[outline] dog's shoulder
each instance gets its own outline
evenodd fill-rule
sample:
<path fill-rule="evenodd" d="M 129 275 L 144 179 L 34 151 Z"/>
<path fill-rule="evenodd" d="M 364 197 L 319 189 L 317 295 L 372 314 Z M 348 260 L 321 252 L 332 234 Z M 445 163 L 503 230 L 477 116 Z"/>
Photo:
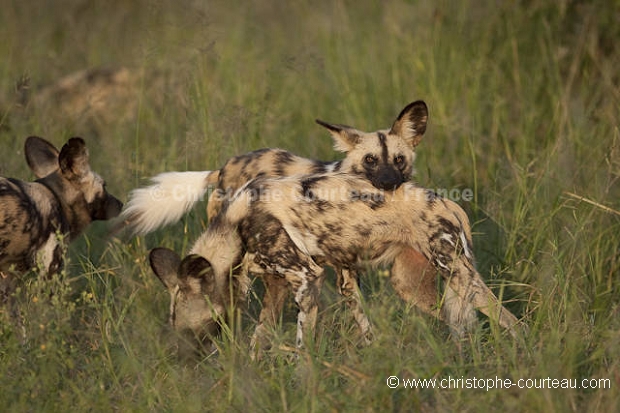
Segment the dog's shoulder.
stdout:
<path fill-rule="evenodd" d="M 23 181 L 17 179 L 0 177 L 0 224 L 5 225 L 11 222 L 22 222 L 24 227 L 24 232 L 28 228 L 32 228 L 41 226 L 46 227 L 48 222 L 54 221 L 59 222 L 63 222 L 61 216 L 61 206 L 51 190 L 44 185 L 36 181 L 34 182 Z"/>

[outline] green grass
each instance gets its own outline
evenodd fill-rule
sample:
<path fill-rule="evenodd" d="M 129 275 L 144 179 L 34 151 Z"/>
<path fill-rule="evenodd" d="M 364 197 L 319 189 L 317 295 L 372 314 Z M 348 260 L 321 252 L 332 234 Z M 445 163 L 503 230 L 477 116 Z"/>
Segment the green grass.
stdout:
<path fill-rule="evenodd" d="M 142 238 L 125 241 L 106 239 L 105 225 L 97 224 L 70 246 L 67 268 L 62 277 L 46 282 L 25 276 L 18 295 L 27 341 L 3 313 L 0 331 L 0 404 L 7 411 L 474 411 L 616 411 L 620 409 L 620 182 L 620 53 L 615 45 L 620 38 L 619 1 L 543 1 L 505 2 L 335 1 L 301 2 L 79 1 L 31 2 L 3 0 L 0 4 L 0 131 L 0 175 L 30 179 L 22 149 L 25 137 L 36 133 L 60 145 L 70 136 L 82 135 L 90 146 L 93 168 L 106 178 L 109 190 L 125 201 L 129 191 L 160 171 L 217 168 L 230 156 L 263 147 L 282 147 L 308 157 L 336 159 L 328 134 L 313 122 L 317 118 L 370 130 L 388 127 L 403 106 L 416 99 L 425 99 L 430 109 L 429 128 L 418 151 L 417 182 L 430 188 L 471 188 L 476 196 L 464 206 L 473 222 L 477 263 L 486 281 L 531 328 L 523 344 L 516 344 L 481 317 L 480 328 L 459 348 L 449 338 L 446 326 L 399 301 L 384 277 L 372 272 L 361 277 L 367 310 L 378 339 L 370 346 L 361 348 L 354 321 L 329 281 L 324 289 L 315 345 L 293 362 L 287 348 L 294 344 L 294 308 L 290 303 L 274 339 L 276 349 L 259 362 L 251 362 L 247 345 L 258 314 L 258 298 L 252 297 L 249 311 L 234 323 L 219 342 L 220 356 L 187 362 L 176 358 L 172 334 L 167 328 L 168 294 L 148 268 L 147 249 L 161 245 L 185 252 L 205 227 L 204 204 L 197 208 L 180 223 Z M 111 105 L 105 118 L 73 119 L 62 115 L 56 106 L 38 107 L 22 98 L 72 72 L 100 66 L 125 67 L 140 75 L 130 84 L 134 106 Z M 392 374 L 403 379 L 461 378 L 466 379 L 608 379 L 612 389 L 389 389 L 385 381 Z"/>

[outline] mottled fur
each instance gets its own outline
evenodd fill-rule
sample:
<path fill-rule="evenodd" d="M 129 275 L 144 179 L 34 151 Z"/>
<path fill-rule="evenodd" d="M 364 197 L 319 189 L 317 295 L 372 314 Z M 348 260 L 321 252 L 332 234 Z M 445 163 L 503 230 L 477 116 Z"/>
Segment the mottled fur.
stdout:
<path fill-rule="evenodd" d="M 277 177 L 339 172 L 363 178 L 379 189 L 392 190 L 409 180 L 412 174 L 416 148 L 425 133 L 429 110 L 423 101 L 415 101 L 404 107 L 389 129 L 367 133 L 348 126 L 317 122 L 329 130 L 333 137 L 336 149 L 347 154 L 343 160 L 327 162 L 303 158 L 281 149 L 262 149 L 231 158 L 220 170 L 197 172 L 167 172 L 153 178 L 154 185 L 132 191 L 120 221 L 130 232 L 143 234 L 177 220 L 205 196 L 207 189 L 214 185 L 216 189 L 209 198 L 207 210 L 209 218 L 216 216 L 222 205 L 238 189 L 250 180 L 259 177 Z M 370 340 L 370 323 L 362 312 L 355 274 L 346 268 L 338 268 L 338 288 L 341 294 L 349 298 L 348 302 L 364 336 Z M 409 268 L 407 274 L 400 277 L 410 277 L 417 280 L 418 289 L 422 295 L 436 295 L 435 278 L 424 274 L 422 265 L 421 269 Z M 413 249 L 406 249 L 395 259 L 399 262 L 424 262 L 423 258 Z M 413 302 L 418 301 L 413 294 L 410 298 Z"/>
<path fill-rule="evenodd" d="M 263 272 L 272 296 L 278 296 L 285 280 L 292 290 L 299 308 L 297 336 L 297 344 L 302 345 L 304 338 L 314 330 L 320 286 L 324 278 L 323 265 L 352 269 L 360 262 L 373 266 L 394 264 L 398 267 L 406 263 L 395 263 L 395 258 L 408 249 L 419 251 L 444 280 L 446 288 L 444 305 L 453 307 L 447 320 L 456 335 L 462 335 L 476 319 L 474 309 L 478 309 L 495 320 L 514 335 L 519 320 L 503 306 L 484 282 L 475 268 L 469 222 L 466 215 L 458 205 L 407 182 L 394 191 L 382 191 L 369 184 L 367 180 L 341 173 L 330 173 L 311 176 L 253 180 L 238 192 L 233 200 L 225 204 L 222 211 L 195 244 L 186 260 L 204 259 L 209 265 L 202 264 L 202 273 L 208 273 L 216 289 L 227 287 L 231 269 L 242 263 L 245 268 L 255 272 Z M 403 277 L 402 269 L 398 269 L 393 284 L 397 292 L 405 299 L 412 294 L 414 280 Z M 273 318 L 274 307 L 265 306 L 255 336 L 259 340 L 265 322 Z"/>
<path fill-rule="evenodd" d="M 12 271 L 20 273 L 39 268 L 50 274 L 56 272 L 61 268 L 63 242 L 68 243 L 81 233 L 94 220 L 106 220 L 118 215 L 122 207 L 121 202 L 107 192 L 102 178 L 90 169 L 88 151 L 82 138 L 71 138 L 62 148 L 60 152 L 50 143 L 40 137 L 29 137 L 25 144 L 25 153 L 28 164 L 38 179 L 32 183 L 9 178 L 0 178 L 0 273 L 3 279 L 9 277 Z"/>
<path fill-rule="evenodd" d="M 327 162 L 303 158 L 285 150 L 273 148 L 261 149 L 231 158 L 219 170 L 209 171 L 166 172 L 152 178 L 153 185 L 133 190 L 121 215 L 121 228 L 135 234 L 146 234 L 166 225 L 177 221 L 205 196 L 209 188 L 215 188 L 208 201 L 208 216 L 213 218 L 221 208 L 222 203 L 248 181 L 258 177 L 273 177 L 316 174 L 336 171 L 363 177 L 380 189 L 391 190 L 410 180 L 412 174 L 416 148 L 426 130 L 428 111 L 426 104 L 421 101 L 415 101 L 406 106 L 400 113 L 390 129 L 367 133 L 345 125 L 330 124 L 319 120 L 316 122 L 329 130 L 334 140 L 335 149 L 347 154 L 343 160 Z"/>

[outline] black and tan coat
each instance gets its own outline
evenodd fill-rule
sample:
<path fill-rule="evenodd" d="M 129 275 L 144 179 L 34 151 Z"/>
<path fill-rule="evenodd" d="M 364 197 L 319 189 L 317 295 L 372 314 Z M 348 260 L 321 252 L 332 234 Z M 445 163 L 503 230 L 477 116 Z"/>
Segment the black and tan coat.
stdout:
<path fill-rule="evenodd" d="M 469 221 L 463 210 L 455 203 L 437 196 L 431 191 L 406 183 L 391 192 L 375 188 L 365 179 L 341 173 L 329 173 L 310 176 L 255 179 L 238 191 L 233 199 L 224 204 L 222 212 L 214 218 L 206 232 L 196 241 L 188 257 L 175 263 L 185 268 L 200 268 L 199 275 L 195 272 L 175 270 L 174 266 L 159 266 L 161 250 L 152 252 L 151 261 L 157 274 L 164 272 L 182 274 L 184 280 L 199 278 L 214 289 L 210 297 L 217 301 L 228 289 L 230 271 L 241 263 L 245 269 L 257 273 L 262 272 L 272 296 L 278 296 L 286 285 L 292 290 L 299 309 L 297 335 L 297 344 L 302 345 L 305 336 L 312 333 L 316 322 L 318 295 L 324 276 L 324 265 L 354 270 L 359 263 L 375 266 L 392 264 L 403 252 L 411 249 L 419 252 L 443 278 L 446 288 L 444 305 L 451 307 L 447 321 L 457 336 L 469 329 L 476 319 L 474 308 L 480 310 L 515 335 L 519 323 L 516 317 L 502 305 L 475 269 Z M 393 283 L 398 294 L 406 298 L 416 280 L 393 271 L 392 276 L 400 281 Z M 265 305 L 260 321 L 268 322 L 275 308 Z M 242 271 L 235 281 L 235 289 L 244 284 Z M 185 318 L 198 316 L 175 313 L 177 322 Z M 258 325 L 254 340 L 260 339 L 262 325 Z M 408 271 L 400 265 L 396 271 Z M 202 320 L 213 316 L 205 313 Z"/>
<path fill-rule="evenodd" d="M 132 191 L 125 208 L 121 214 L 122 225 L 132 233 L 145 234 L 169 223 L 176 221 L 206 195 L 209 188 L 215 188 L 208 198 L 207 210 L 209 218 L 216 216 L 224 202 L 230 199 L 235 191 L 251 180 L 260 177 L 295 176 L 338 172 L 364 179 L 377 188 L 383 190 L 392 190 L 409 181 L 414 171 L 415 150 L 425 133 L 428 119 L 428 109 L 424 101 L 415 101 L 404 107 L 394 121 L 390 128 L 373 132 L 364 132 L 349 126 L 328 123 L 318 120 L 319 124 L 328 129 L 334 141 L 335 149 L 346 154 L 344 159 L 336 161 L 321 161 L 304 158 L 285 150 L 274 148 L 258 150 L 231 158 L 219 170 L 211 171 L 167 172 L 153 177 L 153 185 Z M 406 249 L 396 260 L 396 266 L 409 268 L 406 278 L 415 279 L 415 288 L 411 288 L 408 300 L 421 306 L 430 303 L 430 297 L 436 298 L 435 276 L 426 270 L 428 264 L 420 254 L 412 249 Z M 342 267 L 338 272 L 338 289 L 346 298 L 367 342 L 371 339 L 370 324 L 362 310 L 355 274 Z M 428 304 L 426 311 L 430 312 L 438 306 Z M 284 296 L 277 296 L 276 301 L 281 302 Z"/>
<path fill-rule="evenodd" d="M 88 151 L 82 138 L 70 138 L 59 152 L 50 142 L 38 137 L 29 137 L 25 144 L 25 153 L 28 164 L 38 179 L 32 182 L 0 177 L 0 273 L 4 279 L 14 272 L 21 273 L 37 268 L 47 273 L 55 273 L 62 267 L 63 247 L 77 237 L 93 220 L 107 220 L 118 215 L 122 207 L 121 202 L 107 192 L 103 179 L 90 168 Z"/>

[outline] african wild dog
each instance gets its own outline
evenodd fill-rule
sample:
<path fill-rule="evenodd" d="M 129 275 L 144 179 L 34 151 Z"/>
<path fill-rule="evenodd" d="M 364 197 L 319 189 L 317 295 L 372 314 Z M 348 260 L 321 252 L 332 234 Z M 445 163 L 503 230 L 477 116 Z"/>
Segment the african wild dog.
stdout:
<path fill-rule="evenodd" d="M 340 161 L 328 162 L 306 159 L 280 149 L 262 149 L 232 158 L 220 169 L 215 171 L 163 173 L 153 178 L 154 185 L 132 191 L 127 204 L 121 215 L 121 225 L 125 224 L 131 233 L 144 234 L 177 220 L 203 197 L 210 186 L 217 186 L 208 201 L 208 218 L 213 218 L 221 208 L 223 202 L 248 181 L 257 177 L 275 177 L 312 174 L 336 171 L 363 178 L 379 189 L 392 190 L 409 180 L 412 174 L 416 148 L 426 130 L 429 109 L 423 101 L 416 101 L 407 105 L 400 113 L 389 129 L 366 133 L 348 126 L 332 124 L 317 120 L 319 124 L 327 128 L 333 137 L 336 149 L 346 153 L 346 157 Z M 362 311 L 356 277 L 345 268 L 337 269 L 339 291 L 346 297 L 364 337 L 369 341 L 370 325 Z M 408 276 L 415 278 L 421 295 L 436 295 L 435 278 L 424 272 L 425 264 L 418 268 L 410 268 Z M 407 249 L 397 258 L 398 262 L 408 263 L 415 262 L 424 264 L 424 259 L 414 249 Z M 418 299 L 413 293 L 409 298 L 414 302 Z"/>
<path fill-rule="evenodd" d="M 272 148 L 261 149 L 229 159 L 220 170 L 210 171 L 165 172 L 152 178 L 154 185 L 133 190 L 121 215 L 121 224 L 133 234 L 146 234 L 166 225 L 177 221 L 204 197 L 210 187 L 217 187 L 209 197 L 207 211 L 210 218 L 214 217 L 220 209 L 223 201 L 230 197 L 232 193 L 254 178 L 263 176 L 276 177 L 313 174 L 336 171 L 363 177 L 380 189 L 391 190 L 410 180 L 413 173 L 413 163 L 415 159 L 415 150 L 426 130 L 428 110 L 424 101 L 415 101 L 406 106 L 400 113 L 390 129 L 368 133 L 343 125 L 331 124 L 318 120 L 319 124 L 328 129 L 334 140 L 334 148 L 346 154 L 344 160 L 329 162 L 313 160 L 297 156 L 285 150 Z"/>
<path fill-rule="evenodd" d="M 475 308 L 495 319 L 515 336 L 519 320 L 504 307 L 483 281 L 475 268 L 469 222 L 465 213 L 457 204 L 437 196 L 431 191 L 406 183 L 391 192 L 379 190 L 358 177 L 340 173 L 329 173 L 301 177 L 259 178 L 247 183 L 213 220 L 205 233 L 198 239 L 186 259 L 163 259 L 175 253 L 160 249 L 151 252 L 151 264 L 156 273 L 180 274 L 182 283 L 195 291 L 206 291 L 210 288 L 209 298 L 220 307 L 228 304 L 229 272 L 240 264 L 251 271 L 263 271 L 271 296 L 278 296 L 285 282 L 292 288 L 298 308 L 297 345 L 302 345 L 305 336 L 313 332 L 316 320 L 318 295 L 324 276 L 323 265 L 353 269 L 356 263 L 364 262 L 373 266 L 389 264 L 407 248 L 418 250 L 441 276 L 445 283 L 445 306 L 452 306 L 448 323 L 456 334 L 463 334 L 476 321 Z M 178 311 L 172 314 L 178 326 L 192 329 L 187 319 L 201 319 L 200 326 L 214 317 L 211 311 L 195 314 L 197 307 L 185 301 L 182 308 L 195 311 Z M 399 295 L 407 297 L 413 279 L 399 276 L 394 286 Z M 259 321 L 268 323 L 275 308 L 264 306 Z M 263 326 L 259 323 L 252 341 L 260 340 Z M 233 286 L 245 284 L 242 272 Z M 192 301 L 190 295 L 183 295 L 182 300 Z"/>
<path fill-rule="evenodd" d="M 10 178 L 0 178 L 0 276 L 4 279 L 10 279 L 12 272 L 23 273 L 33 269 L 43 269 L 47 274 L 56 273 L 62 267 L 63 242 L 69 242 L 79 235 L 93 220 L 105 220 L 118 216 L 122 207 L 121 202 L 106 191 L 104 180 L 90 169 L 88 151 L 82 138 L 75 137 L 68 140 L 59 152 L 52 144 L 42 138 L 31 136 L 25 141 L 25 152 L 27 163 L 38 179 L 33 182 L 26 182 Z"/>

